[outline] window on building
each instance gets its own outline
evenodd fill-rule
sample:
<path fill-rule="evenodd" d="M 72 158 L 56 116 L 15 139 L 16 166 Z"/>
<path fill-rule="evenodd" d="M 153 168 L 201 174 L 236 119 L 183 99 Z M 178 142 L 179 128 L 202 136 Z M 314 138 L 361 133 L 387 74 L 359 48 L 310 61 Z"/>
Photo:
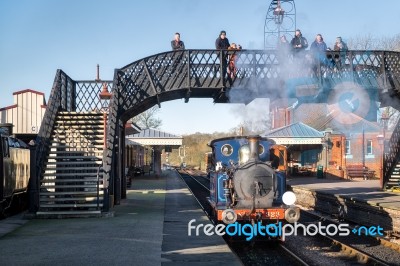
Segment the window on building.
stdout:
<path fill-rule="evenodd" d="M 367 140 L 367 147 L 366 145 L 367 149 L 367 155 L 369 155 L 373 154 L 372 140 Z"/>
<path fill-rule="evenodd" d="M 346 140 L 345 143 L 345 154 L 351 154 L 351 142 L 350 140 Z"/>

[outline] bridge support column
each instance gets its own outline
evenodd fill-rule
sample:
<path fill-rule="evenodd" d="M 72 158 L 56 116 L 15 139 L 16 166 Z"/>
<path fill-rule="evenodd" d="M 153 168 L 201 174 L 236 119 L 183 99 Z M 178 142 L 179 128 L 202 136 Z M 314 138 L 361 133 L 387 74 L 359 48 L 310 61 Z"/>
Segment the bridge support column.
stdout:
<path fill-rule="evenodd" d="M 155 175 L 160 176 L 161 174 L 161 148 L 158 147 L 154 147 L 154 159 L 153 163 L 154 171 Z"/>
<path fill-rule="evenodd" d="M 36 213 L 37 210 L 38 212 L 39 206 L 39 199 L 40 181 L 39 179 L 40 177 L 36 175 L 36 146 L 30 146 L 30 160 L 31 164 L 30 171 L 30 177 L 28 186 L 29 204 L 29 212 L 32 213 Z"/>

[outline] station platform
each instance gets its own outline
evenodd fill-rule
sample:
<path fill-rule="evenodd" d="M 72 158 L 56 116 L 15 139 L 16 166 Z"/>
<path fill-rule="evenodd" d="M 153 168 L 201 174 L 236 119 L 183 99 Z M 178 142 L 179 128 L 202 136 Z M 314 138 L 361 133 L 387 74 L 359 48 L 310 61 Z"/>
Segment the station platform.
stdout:
<path fill-rule="evenodd" d="M 198 236 L 188 236 L 188 222 L 193 219 L 197 219 L 195 224 L 204 223 L 210 223 L 195 199 L 175 171 L 166 170 L 159 179 L 148 175 L 133 180 L 131 189 L 127 190 L 127 199 L 113 209 L 115 217 L 66 219 L 34 219 L 27 222 L 22 221 L 22 215 L 10 220 L 6 219 L 0 222 L 0 230 L 3 234 L 0 238 L 0 256 L 2 265 L 152 265 L 213 265 L 220 264 L 241 265 L 239 259 L 234 255 L 221 237 L 215 235 L 209 236 L 202 234 Z"/>
<path fill-rule="evenodd" d="M 343 218 L 366 226 L 377 225 L 383 226 L 385 230 L 397 232 L 400 232 L 400 193 L 382 191 L 380 188 L 379 180 L 347 180 L 336 178 L 318 179 L 315 177 L 292 177 L 287 179 L 287 184 L 297 197 L 297 204 L 301 206 L 336 215 L 343 215 Z M 344 213 L 339 213 L 341 208 Z"/>

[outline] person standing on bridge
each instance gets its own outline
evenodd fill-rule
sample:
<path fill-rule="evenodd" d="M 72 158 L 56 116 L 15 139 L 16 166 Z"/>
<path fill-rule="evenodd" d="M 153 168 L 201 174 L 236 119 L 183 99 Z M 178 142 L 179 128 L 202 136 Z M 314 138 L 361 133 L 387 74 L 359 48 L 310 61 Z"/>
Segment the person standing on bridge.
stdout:
<path fill-rule="evenodd" d="M 226 38 L 226 33 L 223 29 L 220 33 L 219 37 L 217 38 L 215 43 L 216 49 L 221 50 L 225 50 L 229 48 L 230 46 L 230 44 L 228 38 Z M 223 57 L 221 64 L 222 62 L 222 77 L 225 77 L 227 70 L 227 62 L 228 60 L 226 52 L 220 52 L 224 54 Z M 215 69 L 215 75 L 218 71 L 218 69 L 216 66 Z"/>
<path fill-rule="evenodd" d="M 216 49 L 227 49 L 231 46 L 230 45 L 228 38 L 226 38 L 226 33 L 223 29 L 220 33 L 219 37 L 217 38 L 215 43 Z"/>
<path fill-rule="evenodd" d="M 348 51 L 348 47 L 346 43 L 343 41 L 341 37 L 337 37 L 334 45 L 333 50 L 339 52 L 339 55 L 335 54 L 335 57 L 336 67 L 340 69 L 341 67 L 345 65 L 346 53 Z"/>
<path fill-rule="evenodd" d="M 178 33 L 175 33 L 174 41 L 173 39 L 171 42 L 171 46 L 174 51 L 179 50 L 184 50 L 185 48 L 184 42 L 180 40 L 180 33 L 176 32 Z"/>
<path fill-rule="evenodd" d="M 328 61 L 326 56 L 327 46 L 325 42 L 324 43 L 323 38 L 321 34 L 317 34 L 315 39 L 313 43 L 311 44 L 310 49 L 311 52 L 313 57 L 313 72 L 317 75 L 321 73 L 318 73 L 318 66 L 324 66 L 328 64 Z"/>
<path fill-rule="evenodd" d="M 237 69 L 236 66 L 237 56 L 236 52 L 234 52 L 230 55 L 229 56 L 228 70 L 228 74 L 230 78 L 230 79 L 234 79 L 236 76 Z M 240 50 L 236 47 L 238 46 L 234 43 L 232 43 L 228 48 L 228 50 Z"/>
<path fill-rule="evenodd" d="M 302 36 L 302 34 L 300 30 L 298 28 L 295 32 L 295 35 L 291 41 L 291 46 L 293 50 L 295 55 L 297 55 L 304 51 L 308 46 L 308 42 L 306 38 Z"/>

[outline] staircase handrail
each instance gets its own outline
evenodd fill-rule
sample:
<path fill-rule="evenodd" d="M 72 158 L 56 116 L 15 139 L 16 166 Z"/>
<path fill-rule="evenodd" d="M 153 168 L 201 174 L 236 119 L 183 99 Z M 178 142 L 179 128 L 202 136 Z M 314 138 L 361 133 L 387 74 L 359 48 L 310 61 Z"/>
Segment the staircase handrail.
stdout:
<path fill-rule="evenodd" d="M 43 179 L 43 168 L 45 161 L 46 156 L 48 153 L 50 145 L 50 139 L 54 124 L 58 111 L 62 110 L 67 111 L 73 111 L 74 107 L 73 103 L 75 96 L 75 82 L 66 74 L 62 70 L 58 69 L 55 77 L 49 99 L 43 118 L 38 135 L 36 139 L 37 146 L 36 151 L 36 156 L 37 178 Z"/>

